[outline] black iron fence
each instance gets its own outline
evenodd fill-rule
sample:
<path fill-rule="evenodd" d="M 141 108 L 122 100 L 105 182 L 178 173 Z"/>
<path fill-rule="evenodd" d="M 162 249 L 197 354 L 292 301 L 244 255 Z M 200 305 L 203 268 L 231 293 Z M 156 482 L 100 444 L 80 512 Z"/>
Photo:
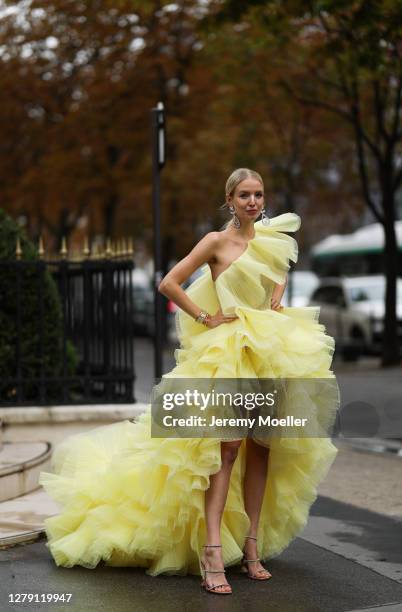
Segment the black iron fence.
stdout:
<path fill-rule="evenodd" d="M 134 336 L 133 315 L 132 256 L 126 251 L 115 254 L 109 249 L 104 256 L 92 258 L 88 255 L 80 260 L 68 260 L 65 253 L 58 260 L 14 260 L 0 261 L 0 328 L 3 319 L 7 326 L 3 334 L 0 330 L 0 406 L 134 402 Z"/>

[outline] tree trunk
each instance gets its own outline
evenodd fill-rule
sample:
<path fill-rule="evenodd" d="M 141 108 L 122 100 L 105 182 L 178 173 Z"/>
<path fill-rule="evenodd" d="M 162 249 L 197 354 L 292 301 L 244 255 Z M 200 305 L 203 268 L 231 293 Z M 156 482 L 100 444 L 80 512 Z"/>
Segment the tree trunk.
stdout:
<path fill-rule="evenodd" d="M 400 363 L 400 341 L 398 335 L 396 307 L 396 294 L 398 267 L 398 248 L 395 229 L 395 213 L 394 198 L 393 194 L 385 194 L 383 200 L 384 224 L 384 239 L 385 237 L 384 257 L 386 281 L 385 312 L 384 330 L 382 354 L 382 366 L 396 365 Z"/>

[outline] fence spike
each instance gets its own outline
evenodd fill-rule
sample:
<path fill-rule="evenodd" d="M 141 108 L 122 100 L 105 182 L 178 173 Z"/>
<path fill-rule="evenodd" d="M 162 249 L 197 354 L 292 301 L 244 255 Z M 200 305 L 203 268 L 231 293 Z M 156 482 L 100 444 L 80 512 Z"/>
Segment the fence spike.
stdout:
<path fill-rule="evenodd" d="M 120 257 L 123 255 L 122 241 L 123 240 L 119 239 L 117 241 L 117 256 Z"/>
<path fill-rule="evenodd" d="M 122 255 L 124 258 L 127 254 L 127 248 L 126 239 L 124 236 L 122 239 Z"/>
<path fill-rule="evenodd" d="M 60 253 L 61 257 L 64 259 L 66 258 L 68 254 L 66 237 L 63 237 L 62 239 L 62 243 Z"/>
<path fill-rule="evenodd" d="M 15 252 L 17 261 L 18 260 L 20 260 L 22 255 L 22 250 L 21 245 L 20 238 L 21 237 L 17 236 L 16 241 L 16 250 Z"/>
<path fill-rule="evenodd" d="M 112 250 L 111 243 L 111 239 L 109 238 L 107 238 L 106 243 L 106 249 L 105 254 L 106 258 L 108 258 L 112 257 L 113 252 Z"/>
<path fill-rule="evenodd" d="M 83 254 L 85 258 L 89 258 L 90 256 L 90 252 L 88 236 L 85 236 L 84 241 L 84 243 Z"/>
<path fill-rule="evenodd" d="M 38 254 L 40 259 L 43 259 L 45 255 L 44 243 L 43 240 L 42 235 L 40 235 L 39 240 L 38 250 Z"/>
<path fill-rule="evenodd" d="M 131 236 L 128 239 L 128 250 L 127 254 L 130 256 L 133 255 L 134 252 L 133 239 Z"/>

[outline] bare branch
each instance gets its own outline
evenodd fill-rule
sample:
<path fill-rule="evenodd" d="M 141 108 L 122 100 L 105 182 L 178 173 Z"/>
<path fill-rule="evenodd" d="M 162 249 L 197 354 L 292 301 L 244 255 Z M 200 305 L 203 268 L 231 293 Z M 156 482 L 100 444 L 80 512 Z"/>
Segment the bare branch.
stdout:
<path fill-rule="evenodd" d="M 320 75 L 318 70 L 313 67 L 309 67 L 316 80 L 327 87 L 337 90 L 339 92 L 345 93 L 343 85 L 324 77 Z"/>
<path fill-rule="evenodd" d="M 398 82 L 396 90 L 394 108 L 394 118 L 392 126 L 391 137 L 391 144 L 395 145 L 399 138 L 401 134 L 400 129 L 400 112 L 401 104 L 402 82 L 402 69 L 399 75 Z"/>
<path fill-rule="evenodd" d="M 363 191 L 367 204 L 373 213 L 375 217 L 380 223 L 384 223 L 384 218 L 376 207 L 374 202 L 370 194 L 370 187 L 367 169 L 367 165 L 364 145 L 364 141 L 361 129 L 360 122 L 355 122 L 356 145 L 358 157 L 359 171 L 361 179 Z"/>
<path fill-rule="evenodd" d="M 352 122 L 352 119 L 349 112 L 341 109 L 335 106 L 323 101 L 298 95 L 292 88 L 287 81 L 281 79 L 280 82 L 281 86 L 297 101 L 303 104 L 320 108 L 322 108 L 337 115 L 342 117 L 345 120 Z"/>
<path fill-rule="evenodd" d="M 375 78 L 372 82 L 373 91 L 374 95 L 374 104 L 376 121 L 377 135 L 382 137 L 386 142 L 389 142 L 389 135 L 386 130 L 384 120 L 384 105 L 381 93 L 380 84 L 378 78 Z"/>
<path fill-rule="evenodd" d="M 381 151 L 376 144 L 372 142 L 363 128 L 360 118 L 361 117 L 360 106 L 360 100 L 358 83 L 357 79 L 357 75 L 354 75 L 352 82 L 352 97 L 350 105 L 350 110 L 353 121 L 353 123 L 357 126 L 359 135 L 362 138 L 378 161 L 382 159 Z"/>

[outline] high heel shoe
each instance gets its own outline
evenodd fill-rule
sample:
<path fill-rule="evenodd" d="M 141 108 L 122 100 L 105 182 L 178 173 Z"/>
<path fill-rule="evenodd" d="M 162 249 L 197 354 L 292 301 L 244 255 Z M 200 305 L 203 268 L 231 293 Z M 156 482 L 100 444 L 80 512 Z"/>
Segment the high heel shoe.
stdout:
<path fill-rule="evenodd" d="M 252 574 L 249 572 L 248 563 L 261 561 L 259 558 L 255 559 L 245 559 L 246 556 L 243 550 L 243 557 L 241 563 L 241 571 L 247 574 L 250 579 L 259 580 L 269 580 L 272 576 L 269 571 L 264 568 L 257 570 L 256 574 Z M 250 536 L 246 536 L 246 538 L 256 540 L 257 542 L 257 538 Z M 258 576 L 261 572 L 265 572 L 265 576 Z M 267 571 L 269 575 L 266 575 Z"/>
<path fill-rule="evenodd" d="M 225 569 L 221 570 L 207 570 L 203 561 L 200 559 L 201 568 L 203 573 L 203 580 L 201 586 L 208 592 L 214 593 L 220 595 L 225 595 L 232 594 L 232 590 L 220 591 L 214 590 L 220 587 L 230 587 L 230 585 L 224 583 L 215 585 L 209 585 L 206 579 L 206 573 L 225 573 L 226 571 Z M 204 545 L 204 548 L 209 547 L 221 547 L 221 545 Z"/>

